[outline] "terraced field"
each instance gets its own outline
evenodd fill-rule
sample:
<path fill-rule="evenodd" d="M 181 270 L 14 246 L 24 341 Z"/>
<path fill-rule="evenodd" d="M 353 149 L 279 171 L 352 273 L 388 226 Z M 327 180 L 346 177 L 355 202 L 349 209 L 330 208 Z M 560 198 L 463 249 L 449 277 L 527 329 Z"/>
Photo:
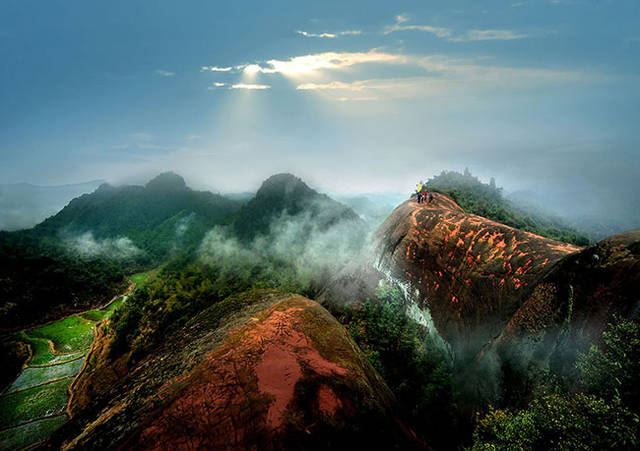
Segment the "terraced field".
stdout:
<path fill-rule="evenodd" d="M 110 316 L 117 307 L 126 301 L 127 295 L 120 297 L 101 309 L 87 311 L 35 328 L 18 333 L 16 339 L 30 345 L 32 356 L 20 375 L 0 396 L 0 450 L 9 450 L 20 449 L 44 440 L 67 421 L 66 407 L 69 399 L 69 387 L 74 378 L 80 371 L 94 336 L 94 327 L 100 322 Z M 143 283 L 149 276 L 151 272 L 133 275 L 131 278 L 134 283 Z"/>

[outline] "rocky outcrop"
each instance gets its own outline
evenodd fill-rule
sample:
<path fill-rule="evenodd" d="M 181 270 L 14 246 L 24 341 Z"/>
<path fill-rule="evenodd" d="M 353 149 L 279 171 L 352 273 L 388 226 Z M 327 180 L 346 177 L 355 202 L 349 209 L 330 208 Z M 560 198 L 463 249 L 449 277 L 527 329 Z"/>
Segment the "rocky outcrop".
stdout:
<path fill-rule="evenodd" d="M 393 395 L 342 326 L 319 304 L 300 296 L 264 291 L 240 295 L 217 304 L 200 314 L 168 339 L 163 346 L 133 369 L 104 396 L 77 410 L 69 425 L 51 443 L 68 448 L 118 448 L 173 449 L 183 447 L 214 449 L 269 449 L 341 447 L 353 443 L 384 447 L 395 443 L 416 444 L 414 437 L 395 419 Z M 95 384 L 79 381 L 78 387 L 90 387 Z M 88 370 L 82 377 L 90 380 L 94 375 Z"/>
<path fill-rule="evenodd" d="M 640 312 L 640 230 L 634 230 L 611 237 L 568 257 L 558 264 L 535 288 L 496 339 L 487 344 L 477 358 L 477 366 L 490 373 L 491 366 L 495 369 L 509 366 L 509 372 L 520 375 L 517 379 L 527 380 L 526 374 L 539 369 L 552 371 L 563 376 L 570 376 L 574 369 L 574 363 L 577 352 L 585 352 L 589 344 L 599 341 L 603 331 L 614 315 L 622 318 L 637 319 Z M 497 393 L 498 387 L 487 387 L 484 391 Z M 487 382 L 494 383 L 488 377 Z"/>
<path fill-rule="evenodd" d="M 408 296 L 421 308 L 429 311 L 437 330 L 453 346 L 459 360 L 472 358 L 486 342 L 499 334 L 538 283 L 561 259 L 581 249 L 574 246 L 558 242 L 501 224 L 476 215 L 465 213 L 453 200 L 441 194 L 433 193 L 433 202 L 419 204 L 411 199 L 398 206 L 377 232 L 379 255 L 378 268 L 393 280 L 404 285 Z"/>

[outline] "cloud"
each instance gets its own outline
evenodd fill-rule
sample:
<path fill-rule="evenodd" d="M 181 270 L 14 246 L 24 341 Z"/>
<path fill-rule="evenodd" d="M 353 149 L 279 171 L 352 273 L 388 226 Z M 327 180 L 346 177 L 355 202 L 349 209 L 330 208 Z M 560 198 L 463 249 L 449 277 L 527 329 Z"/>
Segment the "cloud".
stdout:
<path fill-rule="evenodd" d="M 581 72 L 531 68 L 517 68 L 505 66 L 482 65 L 477 62 L 446 58 L 441 56 L 415 57 L 406 56 L 406 64 L 412 64 L 427 70 L 430 75 L 359 80 L 350 82 L 334 81 L 327 83 L 300 83 L 295 89 L 302 91 L 316 91 L 338 101 L 393 99 L 410 99 L 448 95 L 454 92 L 459 93 L 477 92 L 481 90 L 534 89 L 542 85 L 580 81 L 596 80 L 598 75 L 586 75 Z"/>
<path fill-rule="evenodd" d="M 385 29 L 384 34 L 390 34 L 399 31 L 417 31 L 428 32 L 433 34 L 440 38 L 450 38 L 452 34 L 451 30 L 447 28 L 436 27 L 425 25 L 406 25 L 394 24 L 396 25 L 387 26 Z"/>
<path fill-rule="evenodd" d="M 159 69 L 155 71 L 156 74 L 162 76 L 167 77 L 171 77 L 175 75 L 175 73 L 173 72 L 168 71 Z"/>
<path fill-rule="evenodd" d="M 312 33 L 300 30 L 299 29 L 296 33 L 306 37 L 321 38 L 331 38 L 329 39 L 337 38 L 338 36 L 359 35 L 363 32 L 359 30 L 347 30 L 339 32 L 333 33 Z"/>
<path fill-rule="evenodd" d="M 65 242 L 73 251 L 84 257 L 102 256 L 115 259 L 120 258 L 127 258 L 135 256 L 143 252 L 137 248 L 129 238 L 125 237 L 106 238 L 102 240 L 97 240 L 91 231 L 86 233 L 66 239 Z"/>
<path fill-rule="evenodd" d="M 506 29 L 472 29 L 462 33 L 455 33 L 452 29 L 443 27 L 438 27 L 427 25 L 410 25 L 406 24 L 407 20 L 406 16 L 397 16 L 395 24 L 385 27 L 384 34 L 389 34 L 401 31 L 414 31 L 427 32 L 432 34 L 439 38 L 447 40 L 451 42 L 468 42 L 498 40 L 510 40 L 523 39 L 529 37 L 529 35 Z"/>
<path fill-rule="evenodd" d="M 238 83 L 240 84 L 235 84 L 231 85 L 230 89 L 236 89 L 257 90 L 264 90 L 269 89 L 272 87 L 268 85 L 258 84 L 252 84 Z"/>
<path fill-rule="evenodd" d="M 227 86 L 227 83 L 217 82 L 213 82 L 211 86 L 208 87 L 208 90 L 215 90 L 215 89 Z"/>
<path fill-rule="evenodd" d="M 189 229 L 195 220 L 196 214 L 192 212 L 192 213 L 187 216 L 183 217 L 176 222 L 175 231 L 176 238 L 180 238 L 184 236 L 184 235 Z"/>
<path fill-rule="evenodd" d="M 311 33 L 299 30 L 295 32 L 306 37 L 327 38 L 334 38 L 338 37 L 338 35 L 333 33 Z"/>
<path fill-rule="evenodd" d="M 339 90 L 356 91 L 360 91 L 367 87 L 363 82 L 359 81 L 359 82 L 346 83 L 338 81 L 333 82 L 324 84 L 308 83 L 299 85 L 295 88 L 298 90 Z"/>
<path fill-rule="evenodd" d="M 368 52 L 348 53 L 350 52 L 329 52 L 299 56 L 291 58 L 286 61 L 273 59 L 266 61 L 267 67 L 263 67 L 257 64 L 244 65 L 243 70 L 247 73 L 278 73 L 287 75 L 308 73 L 320 69 L 343 69 L 357 64 L 368 63 L 388 63 L 401 61 L 401 56 L 371 50 Z"/>
<path fill-rule="evenodd" d="M 299 275 L 309 278 L 315 278 L 324 274 L 333 275 L 341 268 L 359 258 L 363 258 L 370 250 L 367 245 L 371 224 L 353 220 L 336 220 L 334 204 L 324 201 L 311 202 L 301 213 L 293 215 L 283 213 L 270 221 L 268 234 L 257 236 L 252 242 L 240 242 L 227 228 L 218 226 L 207 233 L 197 251 L 202 262 L 213 264 L 225 263 L 221 271 L 226 271 L 241 267 L 264 264 L 266 258 L 275 258 L 279 265 L 285 262 L 295 267 Z"/>
<path fill-rule="evenodd" d="M 200 71 L 206 71 L 223 72 L 227 72 L 231 71 L 234 67 L 226 67 L 208 66 L 202 66 Z"/>

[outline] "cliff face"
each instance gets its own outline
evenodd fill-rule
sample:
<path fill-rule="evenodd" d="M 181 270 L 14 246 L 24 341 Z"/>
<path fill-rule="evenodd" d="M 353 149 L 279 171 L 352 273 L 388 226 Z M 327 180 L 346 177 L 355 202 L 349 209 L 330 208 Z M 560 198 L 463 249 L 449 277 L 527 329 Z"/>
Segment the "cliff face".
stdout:
<path fill-rule="evenodd" d="M 433 192 L 434 198 L 431 203 L 419 203 L 409 200 L 400 205 L 380 227 L 376 235 L 379 254 L 378 269 L 405 286 L 409 297 L 423 309 L 429 309 L 436 329 L 454 348 L 461 359 L 470 358 L 489 340 L 499 334 L 536 285 L 559 260 L 581 249 L 523 231 L 465 212 L 454 201 L 443 195 Z"/>
<path fill-rule="evenodd" d="M 606 326 L 614 315 L 625 318 L 637 318 L 640 312 L 640 230 L 635 230 L 611 237 L 568 257 L 561 262 L 540 282 L 513 316 L 497 339 L 486 345 L 477 360 L 480 365 L 497 360 L 502 365 L 508 364 L 521 373 L 532 364 L 553 370 L 557 373 L 566 374 L 571 372 L 576 353 L 585 350 L 590 343 L 597 342 Z"/>
<path fill-rule="evenodd" d="M 571 376 L 575 370 L 574 362 L 578 352 L 582 352 L 599 339 L 608 322 L 616 315 L 626 318 L 637 318 L 640 312 L 640 229 L 611 237 L 585 249 L 557 242 L 466 213 L 450 199 L 434 193 L 434 202 L 427 204 L 418 204 L 411 200 L 399 206 L 377 232 L 379 258 L 378 269 L 403 286 L 410 301 L 429 314 L 438 332 L 453 347 L 458 365 L 464 367 L 462 379 L 472 381 L 467 388 L 483 399 L 499 400 L 506 385 L 511 393 L 525 393 L 527 383 L 546 369 L 563 376 Z"/>
<path fill-rule="evenodd" d="M 342 326 L 320 305 L 304 297 L 267 292 L 240 296 L 252 296 L 251 303 L 237 297 L 223 302 L 244 302 L 246 306 L 232 314 L 230 305 L 219 305 L 200 314 L 168 340 L 163 346 L 133 369 L 104 396 L 75 411 L 71 426 L 56 438 L 67 447 L 171 449 L 179 447 L 240 449 L 324 448 L 345 443 L 385 444 L 414 442 L 410 432 L 397 423 L 393 414 L 395 398 Z M 79 382 L 78 389 L 93 386 L 90 382 Z M 88 371 L 82 378 L 101 377 Z M 100 347 L 96 347 L 96 358 L 100 358 Z"/>

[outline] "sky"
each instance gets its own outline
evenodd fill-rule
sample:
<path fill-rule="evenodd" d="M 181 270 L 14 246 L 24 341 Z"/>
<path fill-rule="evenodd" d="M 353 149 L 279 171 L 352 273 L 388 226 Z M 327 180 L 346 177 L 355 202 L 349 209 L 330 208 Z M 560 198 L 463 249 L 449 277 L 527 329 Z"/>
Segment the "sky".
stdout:
<path fill-rule="evenodd" d="M 115 184 L 141 182 L 162 171 L 173 170 L 183 175 L 191 186 L 225 192 L 255 190 L 263 179 L 276 172 L 292 172 L 319 189 L 332 192 L 409 192 L 417 182 L 445 170 L 469 169 L 486 181 L 492 176 L 509 191 L 531 191 L 561 209 L 599 209 L 612 207 L 640 210 L 636 194 L 640 185 L 640 3 L 636 0 L 391 1 L 150 1 L 2 0 L 0 10 L 0 184 L 26 182 L 42 185 L 69 184 L 104 178 Z"/>

